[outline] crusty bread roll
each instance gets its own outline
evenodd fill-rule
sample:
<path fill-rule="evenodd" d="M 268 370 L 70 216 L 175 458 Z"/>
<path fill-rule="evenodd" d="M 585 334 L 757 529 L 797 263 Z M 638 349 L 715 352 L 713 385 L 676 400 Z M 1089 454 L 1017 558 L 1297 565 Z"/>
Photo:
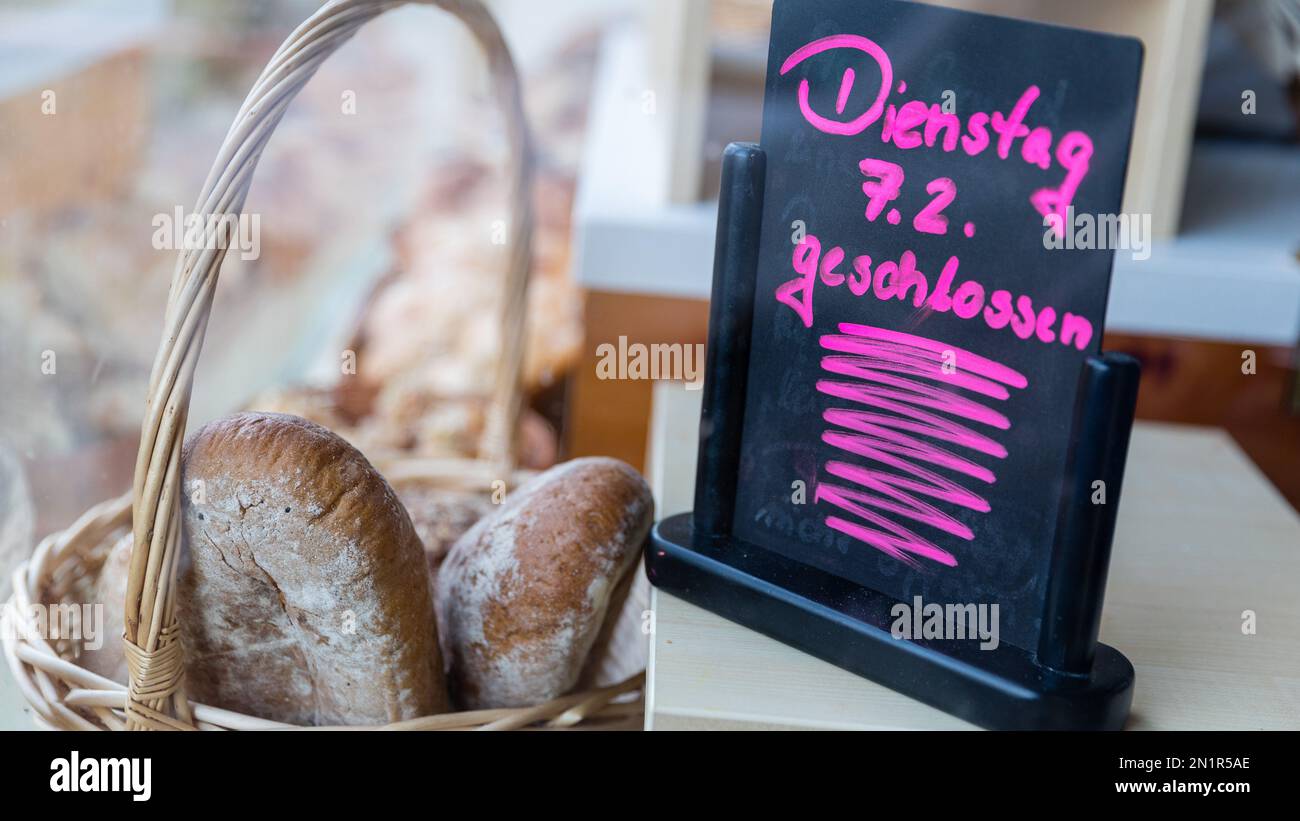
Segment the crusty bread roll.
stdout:
<path fill-rule="evenodd" d="M 301 724 L 380 724 L 445 711 L 448 704 L 423 550 L 407 514 L 388 484 L 358 451 L 330 431 L 304 419 L 278 414 L 243 413 L 207 425 L 185 443 L 182 523 L 188 559 L 181 576 L 178 601 L 187 666 L 186 687 L 191 699 L 266 718 Z"/>
<path fill-rule="evenodd" d="M 552 468 L 509 495 L 499 511 L 481 520 L 453 546 L 439 573 L 436 600 L 453 697 L 463 710 L 531 705 L 559 696 L 574 687 L 606 617 L 613 594 L 635 563 L 652 521 L 653 503 L 649 489 L 636 471 L 620 461 L 603 458 L 581 458 Z"/>

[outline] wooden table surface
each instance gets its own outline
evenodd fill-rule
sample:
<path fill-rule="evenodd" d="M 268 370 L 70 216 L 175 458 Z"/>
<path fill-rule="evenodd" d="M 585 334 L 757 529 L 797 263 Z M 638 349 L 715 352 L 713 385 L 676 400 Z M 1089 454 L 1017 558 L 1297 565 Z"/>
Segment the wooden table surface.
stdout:
<path fill-rule="evenodd" d="M 1136 689 L 1129 729 L 1300 729 L 1300 518 L 1223 430 L 1138 422 L 1133 433 L 1101 629 L 1101 640 L 1123 652 L 1136 666 Z M 646 729 L 844 728 L 849 729 L 974 729 L 969 724 L 656 590 L 650 603 L 656 618 L 650 657 Z M 650 447 L 650 473 L 662 516 L 689 509 L 694 479 L 694 448 L 681 445 L 693 440 L 698 423 L 699 393 L 664 383 L 656 388 Z M 1255 634 L 1243 633 L 1244 611 L 1255 614 Z"/>

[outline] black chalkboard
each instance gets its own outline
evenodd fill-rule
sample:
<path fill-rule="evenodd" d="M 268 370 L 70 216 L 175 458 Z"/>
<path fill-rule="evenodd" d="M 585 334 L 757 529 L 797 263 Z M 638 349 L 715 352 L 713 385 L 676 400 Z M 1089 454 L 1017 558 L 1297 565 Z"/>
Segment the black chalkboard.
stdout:
<path fill-rule="evenodd" d="M 1128 717 L 1136 675 L 1124 654 L 1097 639 L 1140 372 L 1133 357 L 1099 350 L 1113 248 L 1140 256 L 1149 248 L 1148 220 L 1118 215 L 1142 54 L 1137 41 L 884 0 L 776 0 L 761 145 L 734 143 L 724 152 L 693 511 L 656 522 L 644 555 L 648 578 L 659 588 L 981 726 L 1005 729 L 1119 729 Z"/>
<path fill-rule="evenodd" d="M 1098 353 L 1114 250 L 1087 247 L 1086 216 L 1119 214 L 1141 63 L 1141 45 L 1135 40 L 888 0 L 777 0 L 774 7 L 762 135 L 766 166 L 748 371 L 732 529 L 736 538 L 905 602 L 1000 604 L 1001 641 L 1032 649 L 1039 639 L 1080 373 L 1088 356 Z"/>

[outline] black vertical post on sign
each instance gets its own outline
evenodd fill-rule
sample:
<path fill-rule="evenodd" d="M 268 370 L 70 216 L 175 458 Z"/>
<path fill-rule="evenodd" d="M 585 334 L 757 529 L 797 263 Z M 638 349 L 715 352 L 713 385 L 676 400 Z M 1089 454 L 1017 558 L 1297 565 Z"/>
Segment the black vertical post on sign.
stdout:
<path fill-rule="evenodd" d="M 721 538 L 730 535 L 739 470 L 739 441 L 746 394 L 758 253 L 758 237 L 762 215 L 765 154 L 756 144 L 734 142 L 724 151 L 709 325 L 710 329 L 702 402 L 695 497 L 694 530 L 702 536 Z"/>
<path fill-rule="evenodd" d="M 1073 445 L 1067 465 L 1043 618 L 1043 629 L 1038 651 L 1038 662 L 1054 670 L 1073 675 L 1088 675 L 1095 657 L 1105 586 L 1141 369 L 1134 357 L 1118 353 L 1107 353 L 1086 359 L 1074 414 Z"/>
<path fill-rule="evenodd" d="M 764 150 L 754 144 L 732 144 L 724 157 L 695 497 L 695 510 L 657 522 L 646 550 L 645 567 L 654 586 L 827 661 L 983 727 L 994 729 L 1121 729 L 1128 716 L 1135 676 L 1131 662 L 1116 650 L 1096 640 L 1139 379 L 1138 362 L 1122 354 L 1110 353 L 1086 358 L 1077 399 L 1051 561 L 1042 637 L 1035 651 L 1005 643 L 988 650 L 960 640 L 896 638 L 891 631 L 893 608 L 901 603 L 884 594 L 738 538 L 733 533 L 736 494 L 744 492 L 740 460 L 740 441 L 748 376 L 757 270 L 757 248 L 766 169 Z M 1104 502 L 1095 501 L 1098 481 L 1104 484 Z"/>

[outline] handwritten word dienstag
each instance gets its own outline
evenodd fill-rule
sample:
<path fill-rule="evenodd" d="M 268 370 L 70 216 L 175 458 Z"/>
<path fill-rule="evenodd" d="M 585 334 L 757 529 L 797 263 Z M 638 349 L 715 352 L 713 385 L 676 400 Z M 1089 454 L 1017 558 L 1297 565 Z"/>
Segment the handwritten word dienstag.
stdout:
<path fill-rule="evenodd" d="M 1009 159 L 1017 141 L 1021 140 L 1019 153 L 1022 161 L 1048 171 L 1054 159 L 1066 173 L 1059 186 L 1037 189 L 1030 197 L 1031 204 L 1042 216 L 1056 215 L 1063 218 L 1087 172 L 1094 148 L 1092 139 L 1082 131 L 1068 131 L 1057 141 L 1051 130 L 1044 126 L 1030 127 L 1026 122 L 1029 111 L 1041 92 L 1037 85 L 1029 86 L 1007 112 L 973 112 L 964 119 L 934 103 L 915 98 L 898 105 L 887 102 L 894 89 L 892 61 L 876 42 L 858 35 L 842 34 L 817 39 L 794 51 L 781 66 L 781 76 L 815 55 L 838 49 L 858 50 L 874 59 L 882 79 L 870 107 L 853 119 L 836 119 L 817 112 L 812 105 L 809 79 L 801 79 L 798 89 L 798 105 L 806 122 L 824 133 L 842 136 L 857 136 L 878 121 L 882 121 L 881 140 L 904 150 L 939 147 L 948 154 L 960 148 L 966 155 L 974 157 L 992 148 L 1000 159 Z M 852 67 L 844 70 L 836 97 L 836 117 L 842 117 L 856 76 Z M 897 93 L 906 93 L 906 84 L 900 82 Z"/>
<path fill-rule="evenodd" d="M 1034 338 L 1043 343 L 1073 344 L 1078 350 L 1086 349 L 1093 336 L 1093 324 L 1084 317 L 1068 312 L 1061 315 L 1051 306 L 1035 307 L 1031 297 L 1000 289 L 987 293 L 985 287 L 974 280 L 965 280 L 953 288 L 959 266 L 957 256 L 950 257 L 932 287 L 929 277 L 917 268 L 916 255 L 911 251 L 904 251 L 898 261 L 886 260 L 875 264 L 869 255 L 857 255 L 845 266 L 846 252 L 839 245 L 823 251 L 822 242 L 809 232 L 793 249 L 792 266 L 799 276 L 777 287 L 775 299 L 795 310 L 805 327 L 812 328 L 814 316 L 814 291 L 818 282 L 827 287 L 847 287 L 854 296 L 873 294 L 879 300 L 911 301 L 913 306 L 942 313 L 951 311 L 962 320 L 980 318 L 995 331 L 1006 328 L 1023 340 Z"/>

